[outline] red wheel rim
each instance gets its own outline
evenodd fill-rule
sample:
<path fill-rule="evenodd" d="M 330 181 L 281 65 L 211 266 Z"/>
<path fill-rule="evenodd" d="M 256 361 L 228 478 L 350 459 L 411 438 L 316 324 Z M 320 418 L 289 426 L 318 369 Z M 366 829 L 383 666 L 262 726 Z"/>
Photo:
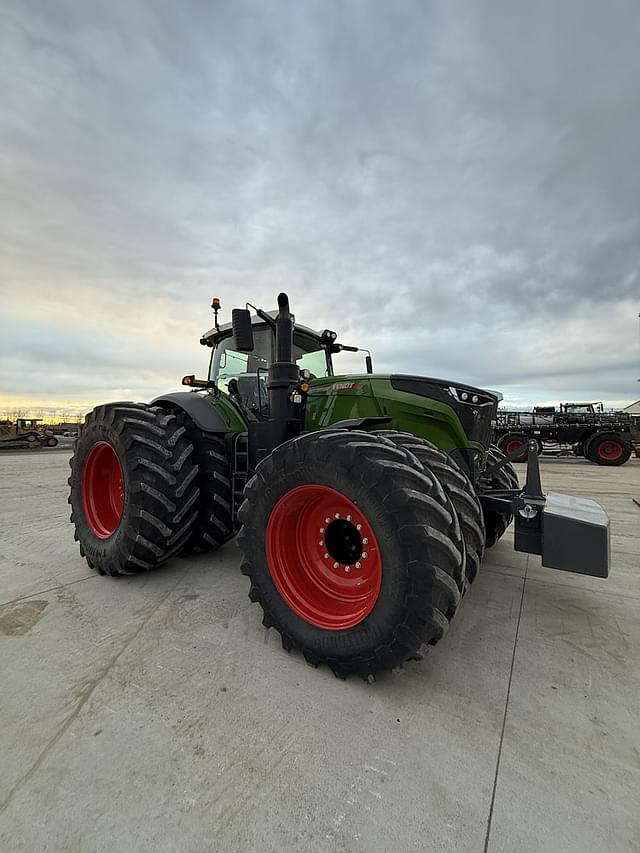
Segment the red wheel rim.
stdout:
<path fill-rule="evenodd" d="M 327 630 L 339 630 L 352 627 L 363 621 L 375 606 L 380 590 L 382 578 L 382 561 L 379 547 L 371 525 L 360 508 L 338 491 L 322 485 L 310 484 L 293 488 L 280 499 L 271 512 L 265 535 L 266 553 L 269 569 L 276 588 L 291 609 L 308 623 Z"/>
<path fill-rule="evenodd" d="M 517 439 L 513 439 L 506 443 L 505 450 L 506 455 L 508 455 L 515 451 L 523 448 L 524 444 L 521 440 Z"/>
<path fill-rule="evenodd" d="M 82 493 L 84 513 L 93 534 L 99 538 L 106 539 L 115 533 L 122 519 L 124 504 L 123 474 L 119 459 L 113 447 L 108 442 L 100 441 L 92 446 L 84 462 L 82 477 Z"/>
<path fill-rule="evenodd" d="M 618 441 L 612 440 L 605 440 L 598 446 L 598 453 L 601 459 L 608 461 L 614 461 L 620 458 L 624 452 L 622 446 Z"/>

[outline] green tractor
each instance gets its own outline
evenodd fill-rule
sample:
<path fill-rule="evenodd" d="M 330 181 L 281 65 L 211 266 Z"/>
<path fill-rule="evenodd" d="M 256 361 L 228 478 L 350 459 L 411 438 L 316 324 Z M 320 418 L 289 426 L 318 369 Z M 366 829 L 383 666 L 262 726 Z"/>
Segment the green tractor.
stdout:
<path fill-rule="evenodd" d="M 500 394 L 459 383 L 411 375 L 375 375 L 368 351 L 338 343 L 335 331 L 315 331 L 296 323 L 285 294 L 278 295 L 279 312 L 234 308 L 230 325 L 218 325 L 219 300 L 213 299 L 215 325 L 200 341 L 212 349 L 208 380 L 184 376 L 188 391 L 164 395 L 147 404 L 119 402 L 99 406 L 88 415 L 71 460 L 71 518 L 82 555 L 99 573 L 118 577 L 152 569 L 179 553 L 214 551 L 237 534 L 242 556 L 242 572 L 250 578 L 249 597 L 263 608 L 263 625 L 278 629 L 285 649 L 298 648 L 310 664 L 326 663 L 340 678 L 355 673 L 370 681 L 378 671 L 399 667 L 441 639 L 480 567 L 485 547 L 493 545 L 515 518 L 514 549 L 541 555 L 544 566 L 607 578 L 609 569 L 609 520 L 595 501 L 542 492 L 536 442 L 528 447 L 526 483 L 522 488 L 508 457 L 490 445 Z M 364 373 L 334 376 L 333 357 L 344 351 L 366 353 Z"/>

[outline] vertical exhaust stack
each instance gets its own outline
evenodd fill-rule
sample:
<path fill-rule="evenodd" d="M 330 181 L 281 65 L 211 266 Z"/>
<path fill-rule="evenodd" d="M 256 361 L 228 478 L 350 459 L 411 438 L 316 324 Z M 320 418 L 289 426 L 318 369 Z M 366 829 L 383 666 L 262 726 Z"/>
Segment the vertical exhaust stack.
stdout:
<path fill-rule="evenodd" d="M 302 426 L 298 408 L 292 399 L 294 390 L 298 384 L 300 378 L 299 369 L 293 361 L 293 343 L 294 317 L 290 312 L 288 297 L 285 293 L 280 293 L 278 297 L 279 312 L 275 320 L 276 334 L 276 361 L 271 364 L 268 371 L 267 388 L 269 397 L 270 417 L 267 422 L 249 424 L 249 452 L 250 464 L 252 468 L 265 456 L 285 441 L 299 434 Z"/>
<path fill-rule="evenodd" d="M 285 293 L 280 293 L 277 298 L 279 311 L 276 320 L 276 363 L 291 363 L 293 351 L 293 338 L 294 318 L 290 313 L 288 297 Z"/>
<path fill-rule="evenodd" d="M 293 361 L 293 338 L 294 318 L 290 313 L 288 297 L 285 293 L 279 293 L 278 298 L 279 311 L 276 320 L 276 360 L 269 368 L 267 385 L 270 407 L 270 420 L 272 424 L 273 448 L 300 430 L 292 432 L 292 423 L 298 420 L 295 406 L 291 398 L 293 389 L 299 381 L 299 369 Z"/>

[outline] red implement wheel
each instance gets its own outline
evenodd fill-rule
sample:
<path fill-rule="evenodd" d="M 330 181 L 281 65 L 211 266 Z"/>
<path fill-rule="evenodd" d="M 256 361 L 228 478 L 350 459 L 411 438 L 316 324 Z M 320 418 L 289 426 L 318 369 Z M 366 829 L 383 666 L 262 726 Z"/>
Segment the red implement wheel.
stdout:
<path fill-rule="evenodd" d="M 623 464 L 630 458 L 631 452 L 631 444 L 619 434 L 613 433 L 602 433 L 594 435 L 587 445 L 586 454 L 591 461 L 597 464 L 607 466 L 618 466 Z"/>
<path fill-rule="evenodd" d="M 598 455 L 599 459 L 605 462 L 614 462 L 620 459 L 623 453 L 623 448 L 621 442 L 614 440 L 603 442 L 598 446 Z"/>
<path fill-rule="evenodd" d="M 518 439 L 512 439 L 506 443 L 505 447 L 505 451 L 507 455 L 508 455 L 521 448 L 524 446 L 524 443 Z"/>
<path fill-rule="evenodd" d="M 338 630 L 355 626 L 368 616 L 377 601 L 382 581 L 382 559 L 375 535 L 361 509 L 339 491 L 324 485 L 311 484 L 294 487 L 277 502 L 269 518 L 266 533 L 266 554 L 272 578 L 280 594 L 295 613 L 310 624 L 329 630 Z"/>
<path fill-rule="evenodd" d="M 107 441 L 100 441 L 92 446 L 85 459 L 82 474 L 82 494 L 83 506 L 87 522 L 93 534 L 102 540 L 113 535 L 119 526 L 123 514 L 124 500 L 123 477 L 121 465 L 114 448 Z"/>
<path fill-rule="evenodd" d="M 522 461 L 526 459 L 528 442 L 527 435 L 516 433 L 509 433 L 499 438 L 498 447 L 507 457 L 513 453 L 518 453 L 514 457 L 512 461 Z"/>

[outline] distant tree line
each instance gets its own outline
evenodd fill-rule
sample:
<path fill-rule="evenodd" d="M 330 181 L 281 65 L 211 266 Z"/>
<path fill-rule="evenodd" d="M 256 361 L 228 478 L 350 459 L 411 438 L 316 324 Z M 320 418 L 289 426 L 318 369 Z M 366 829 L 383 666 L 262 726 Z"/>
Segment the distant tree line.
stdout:
<path fill-rule="evenodd" d="M 63 408 L 57 409 L 45 408 L 41 407 L 27 408 L 16 407 L 0 410 L 0 420 L 14 422 L 20 418 L 35 418 L 42 419 L 44 423 L 55 424 L 63 423 L 68 424 L 82 424 L 84 419 L 84 415 L 72 410 Z"/>

